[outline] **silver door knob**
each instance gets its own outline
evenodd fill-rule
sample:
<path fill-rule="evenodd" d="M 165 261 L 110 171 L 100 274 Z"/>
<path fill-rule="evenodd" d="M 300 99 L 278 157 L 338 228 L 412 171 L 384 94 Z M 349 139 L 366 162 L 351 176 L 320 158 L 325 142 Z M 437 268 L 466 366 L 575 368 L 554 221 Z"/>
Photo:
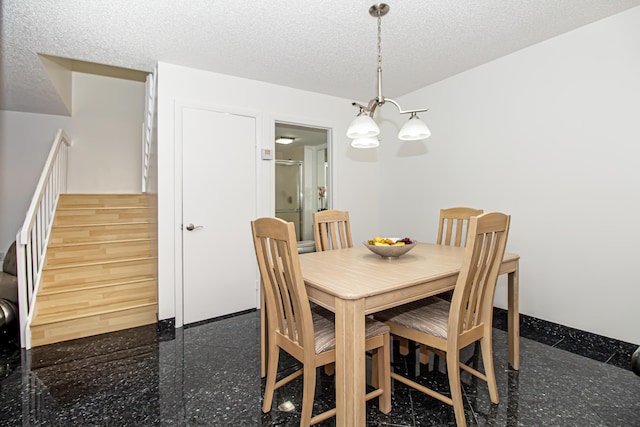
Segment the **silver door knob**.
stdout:
<path fill-rule="evenodd" d="M 204 226 L 195 226 L 195 225 L 191 223 L 186 226 L 187 231 L 191 231 L 202 228 Z"/>

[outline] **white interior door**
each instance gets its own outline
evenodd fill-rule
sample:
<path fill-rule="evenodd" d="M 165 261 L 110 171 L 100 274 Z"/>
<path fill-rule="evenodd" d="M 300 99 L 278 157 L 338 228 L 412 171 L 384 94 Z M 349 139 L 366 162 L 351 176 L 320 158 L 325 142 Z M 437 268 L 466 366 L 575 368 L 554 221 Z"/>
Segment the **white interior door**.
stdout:
<path fill-rule="evenodd" d="M 183 285 L 183 322 L 187 324 L 256 307 L 256 291 L 255 254 L 251 237 L 250 221 L 256 217 L 256 118 L 205 109 L 184 107 L 182 111 L 183 164 L 182 213 Z"/>

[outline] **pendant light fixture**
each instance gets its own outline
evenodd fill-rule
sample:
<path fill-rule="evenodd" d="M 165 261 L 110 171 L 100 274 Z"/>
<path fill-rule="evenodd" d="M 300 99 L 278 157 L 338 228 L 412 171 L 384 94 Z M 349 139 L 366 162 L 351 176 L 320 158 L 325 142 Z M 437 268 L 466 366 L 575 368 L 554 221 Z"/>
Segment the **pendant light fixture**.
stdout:
<path fill-rule="evenodd" d="M 367 106 L 354 102 L 351 104 L 359 108 L 359 112 L 357 116 L 351 123 L 347 131 L 347 136 L 353 140 L 351 146 L 358 148 L 371 148 L 376 147 L 380 144 L 377 137 L 381 131 L 373 118 L 376 109 L 388 102 L 394 104 L 401 114 L 410 114 L 409 120 L 403 125 L 398 134 L 398 139 L 410 141 L 426 139 L 432 134 L 426 124 L 417 116 L 417 113 L 429 111 L 427 108 L 410 110 L 404 111 L 397 102 L 382 95 L 382 67 L 381 44 L 381 25 L 382 17 L 388 13 L 390 8 L 387 4 L 381 3 L 373 5 L 369 9 L 369 13 L 372 17 L 377 18 L 377 41 L 378 63 L 377 73 L 378 93 L 376 97 L 370 100 Z"/>

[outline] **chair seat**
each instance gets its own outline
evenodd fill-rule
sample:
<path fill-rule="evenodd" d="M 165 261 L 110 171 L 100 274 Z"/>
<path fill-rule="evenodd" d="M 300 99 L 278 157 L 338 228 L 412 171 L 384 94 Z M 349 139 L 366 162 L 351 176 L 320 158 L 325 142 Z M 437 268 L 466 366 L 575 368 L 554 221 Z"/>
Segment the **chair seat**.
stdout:
<path fill-rule="evenodd" d="M 315 339 L 315 352 L 318 354 L 335 348 L 335 328 L 334 313 L 321 307 L 314 307 L 312 311 Z M 390 328 L 385 324 L 367 317 L 365 319 L 365 336 L 367 339 L 390 332 Z"/>
<path fill-rule="evenodd" d="M 394 323 L 414 330 L 441 338 L 446 340 L 450 305 L 448 301 L 435 297 L 431 297 L 424 300 L 417 301 L 380 312 L 374 315 L 375 319 L 381 321 Z"/>
<path fill-rule="evenodd" d="M 316 248 L 316 245 L 314 240 L 305 240 L 303 241 L 298 241 L 297 244 L 298 253 L 301 254 L 315 252 Z"/>

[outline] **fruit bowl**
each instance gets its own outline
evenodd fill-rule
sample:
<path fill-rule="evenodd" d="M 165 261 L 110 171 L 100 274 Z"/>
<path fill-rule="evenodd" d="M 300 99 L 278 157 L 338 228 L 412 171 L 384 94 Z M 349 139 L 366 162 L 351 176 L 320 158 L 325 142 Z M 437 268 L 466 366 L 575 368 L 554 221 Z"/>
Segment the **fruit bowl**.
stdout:
<path fill-rule="evenodd" d="M 396 259 L 405 254 L 415 247 L 418 241 L 407 238 L 402 239 L 396 238 L 387 238 L 383 239 L 375 238 L 371 240 L 363 242 L 364 246 L 365 246 L 374 253 L 386 259 Z M 402 245 L 394 245 L 398 241 L 404 241 Z M 394 244 L 388 244 L 384 245 L 385 240 L 387 243 L 390 239 Z M 376 239 L 380 239 L 380 241 L 375 241 Z M 404 243 L 406 242 L 412 242 L 410 243 Z M 378 245 L 374 244 L 378 242 Z"/>

